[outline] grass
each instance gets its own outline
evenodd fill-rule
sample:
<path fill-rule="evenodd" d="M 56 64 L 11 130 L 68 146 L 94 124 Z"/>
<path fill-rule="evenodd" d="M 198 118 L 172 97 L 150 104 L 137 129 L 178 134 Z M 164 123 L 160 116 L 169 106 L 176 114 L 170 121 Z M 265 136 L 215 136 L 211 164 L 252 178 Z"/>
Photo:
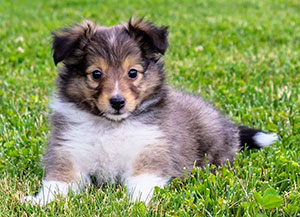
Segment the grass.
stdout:
<path fill-rule="evenodd" d="M 9 216 L 170 216 L 300 216 L 300 45 L 300 2 L 296 0 L 221 0 L 204 1 L 180 0 L 126 1 L 71 0 L 73 1 L 2 0 L 0 4 L 0 196 L 0 216 Z M 27 204 L 22 204 L 18 201 L 23 196 L 36 193 L 41 185 L 43 171 L 39 164 L 40 157 L 46 144 L 49 131 L 49 125 L 47 120 L 48 102 L 53 90 L 56 70 L 51 57 L 50 32 L 60 27 L 79 22 L 84 18 L 92 19 L 103 25 L 113 25 L 129 19 L 131 15 L 144 16 L 158 24 L 170 26 L 170 46 L 165 58 L 169 83 L 197 94 L 201 94 L 237 122 L 278 133 L 282 139 L 271 147 L 261 151 L 245 151 L 238 155 L 232 168 L 227 167 L 217 168 L 215 173 L 211 173 L 211 167 L 195 171 L 192 175 L 182 180 L 175 179 L 170 186 L 164 189 L 157 189 L 152 204 L 148 209 L 141 203 L 134 204 L 129 202 L 124 190 L 120 185 L 100 188 L 90 187 L 79 195 L 55 202 L 41 208 Z"/>

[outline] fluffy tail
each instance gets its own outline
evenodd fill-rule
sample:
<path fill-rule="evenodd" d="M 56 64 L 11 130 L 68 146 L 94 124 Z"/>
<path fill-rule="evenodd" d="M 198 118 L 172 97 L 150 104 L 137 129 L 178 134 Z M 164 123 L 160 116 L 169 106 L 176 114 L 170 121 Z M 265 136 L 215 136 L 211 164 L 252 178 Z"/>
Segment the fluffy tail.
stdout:
<path fill-rule="evenodd" d="M 275 134 L 270 134 L 263 131 L 251 128 L 244 126 L 239 126 L 239 131 L 241 146 L 243 148 L 247 147 L 249 149 L 258 149 L 267 147 L 278 140 L 278 136 Z"/>

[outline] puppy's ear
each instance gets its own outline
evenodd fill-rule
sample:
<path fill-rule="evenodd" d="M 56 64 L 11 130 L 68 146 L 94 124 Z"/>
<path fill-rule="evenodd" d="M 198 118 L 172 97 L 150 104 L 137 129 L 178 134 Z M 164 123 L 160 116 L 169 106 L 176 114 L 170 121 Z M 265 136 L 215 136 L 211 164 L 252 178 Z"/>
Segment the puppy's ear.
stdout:
<path fill-rule="evenodd" d="M 142 19 L 136 19 L 130 18 L 130 19 L 127 26 L 129 34 L 136 40 L 140 47 L 143 53 L 143 55 L 147 58 L 158 60 L 166 51 L 168 46 L 168 30 L 167 32 L 168 27 L 164 26 L 160 27 L 156 27 L 153 23 L 145 21 Z"/>
<path fill-rule="evenodd" d="M 83 49 L 87 44 L 91 38 L 95 33 L 97 29 L 97 25 L 94 22 L 86 20 L 81 24 L 77 24 L 74 26 L 70 28 L 61 29 L 61 31 L 52 34 L 53 36 L 53 48 L 52 46 L 53 52 L 53 57 L 55 65 L 62 61 L 67 62 L 66 60 L 70 59 L 71 57 L 76 58 L 80 57 L 82 54 Z"/>

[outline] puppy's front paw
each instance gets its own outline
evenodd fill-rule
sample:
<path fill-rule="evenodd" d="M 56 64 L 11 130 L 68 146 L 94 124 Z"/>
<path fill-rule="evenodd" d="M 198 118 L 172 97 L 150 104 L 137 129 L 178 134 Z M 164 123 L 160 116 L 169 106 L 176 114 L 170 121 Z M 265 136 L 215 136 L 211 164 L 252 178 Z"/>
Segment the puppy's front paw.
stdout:
<path fill-rule="evenodd" d="M 141 174 L 141 175 L 130 177 L 127 180 L 127 190 L 129 194 L 131 202 L 136 202 L 140 201 L 146 203 L 144 204 L 148 205 L 153 195 L 154 188 L 157 186 L 158 187 L 164 187 L 167 183 L 169 179 L 168 177 L 161 177 L 151 174 Z"/>
<path fill-rule="evenodd" d="M 39 205 L 43 206 L 47 204 L 56 199 L 57 195 L 66 196 L 69 191 L 70 190 L 71 190 L 76 193 L 79 192 L 81 186 L 77 183 L 68 183 L 56 181 L 43 181 L 43 185 L 39 193 L 35 196 L 27 196 L 22 198 L 20 202 L 26 203 L 24 202 L 29 202 L 35 205 Z"/>

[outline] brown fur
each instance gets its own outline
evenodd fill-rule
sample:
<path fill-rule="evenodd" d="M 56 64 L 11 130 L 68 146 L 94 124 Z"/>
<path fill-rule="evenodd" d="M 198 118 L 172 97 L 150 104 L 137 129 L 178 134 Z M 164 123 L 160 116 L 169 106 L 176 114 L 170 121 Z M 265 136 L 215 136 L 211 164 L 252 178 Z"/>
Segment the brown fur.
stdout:
<path fill-rule="evenodd" d="M 133 176 L 135 176 L 146 173 L 147 174 L 155 174 L 162 177 L 173 173 L 171 164 L 172 160 L 170 158 L 172 155 L 171 151 L 167 141 L 161 141 L 161 143 L 155 144 L 153 144 L 150 146 L 136 159 L 134 167 L 135 168 Z M 160 168 L 159 170 L 157 169 Z"/>

